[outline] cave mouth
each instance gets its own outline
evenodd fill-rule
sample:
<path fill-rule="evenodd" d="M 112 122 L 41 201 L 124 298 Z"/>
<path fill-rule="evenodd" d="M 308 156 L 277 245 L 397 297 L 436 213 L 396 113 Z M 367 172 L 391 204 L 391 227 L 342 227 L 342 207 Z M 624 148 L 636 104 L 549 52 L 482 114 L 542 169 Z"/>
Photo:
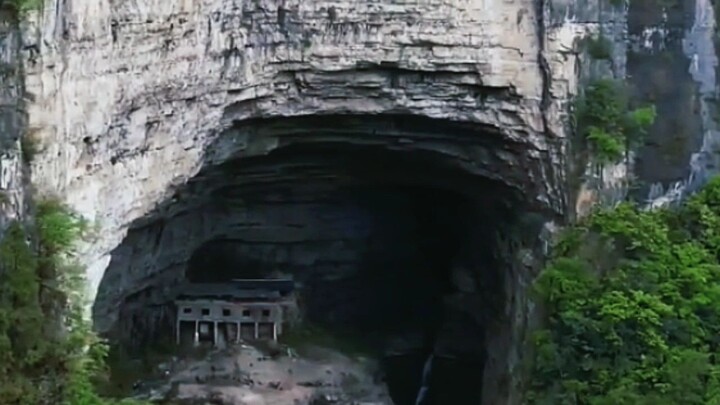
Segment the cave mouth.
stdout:
<path fill-rule="evenodd" d="M 142 347 L 172 336 L 173 313 L 169 291 L 180 283 L 219 283 L 238 278 L 290 278 L 295 281 L 302 324 L 319 325 L 342 336 L 361 337 L 362 343 L 382 363 L 385 383 L 396 405 L 414 404 L 422 386 L 428 386 L 425 404 L 481 404 L 489 321 L 497 321 L 504 307 L 502 258 L 497 254 L 495 234 L 514 220 L 517 208 L 515 194 L 500 184 L 464 171 L 451 161 L 426 152 L 399 151 L 354 145 L 317 144 L 284 147 L 264 156 L 232 161 L 200 172 L 168 202 L 163 215 L 156 214 L 138 222 L 115 252 L 99 290 L 94 309 L 95 320 L 114 311 L 116 320 L 106 333 L 113 341 L 132 347 Z"/>

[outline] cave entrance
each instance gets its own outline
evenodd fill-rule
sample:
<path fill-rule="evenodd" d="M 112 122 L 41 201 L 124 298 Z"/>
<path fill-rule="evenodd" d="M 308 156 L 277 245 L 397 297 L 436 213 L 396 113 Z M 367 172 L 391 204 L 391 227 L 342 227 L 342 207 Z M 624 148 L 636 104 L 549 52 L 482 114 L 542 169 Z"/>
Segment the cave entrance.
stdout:
<path fill-rule="evenodd" d="M 313 201 L 288 202 L 269 210 L 269 201 L 258 201 L 248 206 L 251 211 L 269 213 L 263 217 L 280 223 L 249 225 L 259 232 L 267 232 L 264 228 L 287 227 L 274 234 L 264 235 L 261 239 L 240 235 L 226 235 L 206 241 L 194 251 L 188 263 L 186 277 L 190 283 L 219 283 L 239 279 L 262 279 L 291 276 L 301 287 L 304 318 L 313 321 L 345 328 L 358 328 L 371 331 L 394 326 L 417 319 L 437 319 L 442 307 L 442 297 L 451 291 L 450 275 L 452 267 L 461 256 L 462 245 L 470 236 L 469 215 L 474 215 L 471 201 L 451 192 L 442 192 L 429 188 L 393 186 L 373 187 L 358 186 L 326 192 L 321 196 L 303 196 Z M 397 301 L 398 294 L 408 290 L 417 292 Z"/>
<path fill-rule="evenodd" d="M 270 226 L 289 225 L 299 234 L 289 241 L 287 233 L 262 240 L 225 236 L 205 242 L 192 254 L 187 267 L 187 281 L 195 283 L 219 283 L 239 279 L 291 278 L 300 286 L 298 294 L 303 323 L 330 332 L 345 345 L 382 359 L 391 396 L 396 404 L 413 404 L 422 384 L 424 365 L 434 348 L 437 334 L 446 318 L 445 298 L 457 291 L 452 281 L 463 283 L 462 288 L 476 290 L 475 280 L 453 280 L 452 276 L 472 254 L 473 242 L 481 243 L 473 232 L 479 223 L 474 200 L 455 192 L 419 186 L 366 186 L 343 187 L 314 196 L 310 193 L 299 196 L 299 202 L 288 200 L 277 208 L 286 214 L 275 214 L 292 223 L 276 223 Z M 453 363 L 453 358 L 437 359 L 434 364 L 455 364 L 444 368 L 450 371 L 463 366 L 463 377 L 482 381 L 483 358 L 480 350 L 465 354 L 461 362 Z M 478 384 L 463 384 L 459 387 L 443 381 L 443 392 L 453 392 L 465 399 L 479 397 Z M 483 332 L 473 319 L 459 320 L 459 327 L 482 339 Z M 273 204 L 259 200 L 251 211 L 261 211 Z M 441 377 L 448 371 L 437 371 Z M 256 225 L 258 229 L 268 225 Z M 432 385 L 440 386 L 439 380 Z"/>
<path fill-rule="evenodd" d="M 496 233 L 513 220 L 516 208 L 512 193 L 497 183 L 469 173 L 426 152 L 410 153 L 358 146 L 316 145 L 282 148 L 266 156 L 233 161 L 202 172 L 178 193 L 163 215 L 150 216 L 137 224 L 114 254 L 94 307 L 96 319 L 112 312 L 116 314 L 108 335 L 129 345 L 145 345 L 172 331 L 172 311 L 166 309 L 173 286 L 185 283 L 221 283 L 228 280 L 254 278 L 293 278 L 301 317 L 297 327 L 316 325 L 359 342 L 383 364 L 385 382 L 396 405 L 412 405 L 424 385 L 427 389 L 426 404 L 480 404 L 487 351 L 487 322 L 499 316 L 503 307 L 503 263 L 496 250 Z"/>

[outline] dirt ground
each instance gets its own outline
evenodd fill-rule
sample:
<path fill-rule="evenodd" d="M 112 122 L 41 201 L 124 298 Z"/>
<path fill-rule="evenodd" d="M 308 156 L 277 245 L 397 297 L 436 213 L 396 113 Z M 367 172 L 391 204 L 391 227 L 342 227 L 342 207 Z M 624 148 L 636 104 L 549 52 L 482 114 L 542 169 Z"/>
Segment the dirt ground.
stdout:
<path fill-rule="evenodd" d="M 136 388 L 139 397 L 167 404 L 261 405 L 392 405 L 378 366 L 373 360 L 360 357 L 352 358 L 332 349 L 317 347 L 305 348 L 301 357 L 286 347 L 276 347 L 271 350 L 243 344 L 211 352 L 202 359 L 192 360 L 178 359 L 159 365 L 164 377 L 159 381 L 144 382 Z"/>

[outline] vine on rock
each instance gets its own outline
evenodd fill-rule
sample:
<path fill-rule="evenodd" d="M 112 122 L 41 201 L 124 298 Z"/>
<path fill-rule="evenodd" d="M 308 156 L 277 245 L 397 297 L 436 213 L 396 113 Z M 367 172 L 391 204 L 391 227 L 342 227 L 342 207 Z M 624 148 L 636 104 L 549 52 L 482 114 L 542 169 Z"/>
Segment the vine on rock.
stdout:
<path fill-rule="evenodd" d="M 720 178 L 715 178 L 704 190 L 677 209 L 646 211 L 629 204 L 598 212 L 565 232 L 556 247 L 554 257 L 536 282 L 535 290 L 544 302 L 549 316 L 546 327 L 535 334 L 534 341 L 536 350 L 527 400 L 529 404 L 624 405 L 720 405 L 720 360 L 716 354 L 720 348 Z"/>

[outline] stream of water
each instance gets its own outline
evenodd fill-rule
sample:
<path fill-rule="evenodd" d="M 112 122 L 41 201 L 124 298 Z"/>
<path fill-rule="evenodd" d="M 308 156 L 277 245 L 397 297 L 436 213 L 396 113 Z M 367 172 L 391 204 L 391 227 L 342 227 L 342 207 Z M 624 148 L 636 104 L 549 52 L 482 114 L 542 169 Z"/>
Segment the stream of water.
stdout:
<path fill-rule="evenodd" d="M 424 364 L 421 385 L 416 398 L 415 405 L 429 405 L 429 402 L 427 400 L 427 396 L 429 388 L 430 380 L 431 369 L 432 369 L 433 354 L 431 353 L 428 357 Z"/>

